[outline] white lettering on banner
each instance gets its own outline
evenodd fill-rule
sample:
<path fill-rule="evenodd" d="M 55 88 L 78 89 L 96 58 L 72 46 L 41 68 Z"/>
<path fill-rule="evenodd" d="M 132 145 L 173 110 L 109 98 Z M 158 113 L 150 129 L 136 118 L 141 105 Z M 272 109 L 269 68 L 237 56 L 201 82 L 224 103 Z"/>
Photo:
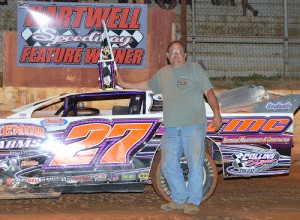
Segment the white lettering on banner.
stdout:
<path fill-rule="evenodd" d="M 88 43 L 98 43 L 102 41 L 101 36 L 102 33 L 98 31 L 91 32 L 89 35 L 82 36 L 80 35 L 72 36 L 74 35 L 59 35 L 57 30 L 53 29 L 42 29 L 40 31 L 42 32 L 38 33 L 35 33 L 32 35 L 32 39 L 38 42 L 49 43 L 52 45 L 60 44 L 65 43 L 81 42 Z M 110 39 L 111 43 L 117 44 L 121 47 L 127 46 L 128 44 L 132 42 L 132 41 L 131 37 L 117 36 L 111 36 Z"/>

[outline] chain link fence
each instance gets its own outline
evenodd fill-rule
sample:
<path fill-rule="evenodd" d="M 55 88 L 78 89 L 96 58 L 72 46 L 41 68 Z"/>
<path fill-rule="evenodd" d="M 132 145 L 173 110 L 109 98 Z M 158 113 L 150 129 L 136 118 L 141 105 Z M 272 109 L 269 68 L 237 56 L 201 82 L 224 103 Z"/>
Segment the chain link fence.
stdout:
<path fill-rule="evenodd" d="M 274 76 L 300 78 L 300 56 L 299 52 L 300 24 L 300 2 L 296 0 L 248 0 L 249 5 L 245 7 L 246 1 L 240 0 L 221 0 L 217 1 L 207 0 L 195 0 L 195 8 L 187 7 L 187 48 L 190 60 L 198 61 L 204 65 L 209 76 L 216 77 L 229 77 L 259 75 L 270 77 Z M 176 7 L 176 13 L 178 14 L 177 27 L 177 32 L 180 33 L 180 7 Z"/>
<path fill-rule="evenodd" d="M 190 1 L 188 1 L 187 10 L 187 43 L 188 59 L 200 62 L 204 65 L 210 77 L 222 77 L 249 76 L 255 74 L 265 76 L 291 77 L 300 79 L 300 0 L 248 0 L 254 11 L 246 7 L 246 15 L 242 6 L 243 0 L 194 0 L 195 7 L 191 7 Z M 1 1 L 4 3 L 0 5 L 0 29 L 1 35 L 0 72 L 3 72 L 2 36 L 3 31 L 17 31 L 17 0 Z M 170 9 L 175 11 L 177 15 L 177 38 L 180 39 L 181 27 L 181 6 L 179 0 L 176 5 Z M 147 1 L 150 7 L 160 7 L 157 0 Z M 167 0 L 159 2 L 165 4 L 166 8 L 174 1 Z M 118 0 L 109 1 L 105 0 L 104 3 L 118 3 Z M 87 0 L 79 2 L 100 2 Z M 63 2 L 74 2 L 74 0 L 66 0 Z M 253 12 L 257 10 L 257 17 Z"/>

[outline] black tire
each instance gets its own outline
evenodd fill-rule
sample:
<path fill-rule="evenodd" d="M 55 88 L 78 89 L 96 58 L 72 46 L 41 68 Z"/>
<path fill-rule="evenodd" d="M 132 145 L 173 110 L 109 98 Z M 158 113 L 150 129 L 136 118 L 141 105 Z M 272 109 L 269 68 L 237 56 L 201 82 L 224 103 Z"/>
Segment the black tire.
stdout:
<path fill-rule="evenodd" d="M 203 176 L 204 174 L 203 183 L 203 193 L 202 202 L 206 201 L 213 193 L 215 191 L 217 184 L 218 177 L 218 173 L 216 165 L 214 161 L 208 153 L 205 153 L 204 164 L 203 170 L 204 169 Z M 158 151 L 153 161 L 150 174 L 153 187 L 160 197 L 166 200 L 167 201 L 171 201 L 170 196 L 170 192 L 168 184 L 166 180 L 161 171 L 161 153 L 162 152 Z M 181 157 L 181 167 L 183 170 L 184 175 L 186 183 L 188 180 L 188 170 L 187 163 L 185 157 Z"/>

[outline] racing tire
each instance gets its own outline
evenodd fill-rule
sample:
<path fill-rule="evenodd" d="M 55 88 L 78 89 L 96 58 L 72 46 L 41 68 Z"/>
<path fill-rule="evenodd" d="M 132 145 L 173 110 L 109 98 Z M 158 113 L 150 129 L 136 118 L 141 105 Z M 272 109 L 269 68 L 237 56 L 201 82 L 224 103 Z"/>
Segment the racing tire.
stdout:
<path fill-rule="evenodd" d="M 212 196 L 216 188 L 218 179 L 218 173 L 216 165 L 214 161 L 211 156 L 207 153 L 205 153 L 204 163 L 203 170 L 203 194 L 201 203 L 202 203 Z M 160 197 L 167 201 L 171 202 L 170 194 L 170 190 L 167 182 L 161 170 L 161 153 L 162 152 L 158 151 L 153 161 L 151 171 L 150 173 L 152 185 L 155 190 Z M 183 156 L 180 161 L 186 183 L 187 183 L 188 179 L 188 171 L 187 162 L 184 156 Z"/>

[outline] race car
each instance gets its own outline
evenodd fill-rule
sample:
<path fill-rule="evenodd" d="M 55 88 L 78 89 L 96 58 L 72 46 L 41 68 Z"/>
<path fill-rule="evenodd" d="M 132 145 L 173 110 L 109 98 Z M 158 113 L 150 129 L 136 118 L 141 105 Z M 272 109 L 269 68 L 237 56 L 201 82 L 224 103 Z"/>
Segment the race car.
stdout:
<path fill-rule="evenodd" d="M 161 197 L 170 201 L 170 191 L 166 179 L 161 171 L 160 148 L 164 127 L 162 111 L 163 107 L 163 98 L 161 94 L 155 94 L 150 91 L 128 90 L 103 90 L 91 92 L 63 94 L 33 103 L 13 110 L 11 114 L 4 119 L 0 119 L 0 199 L 47 198 L 58 197 L 63 193 L 124 192 L 142 192 L 146 184 L 152 184 L 154 188 Z M 203 201 L 207 200 L 213 193 L 216 187 L 219 173 L 223 173 L 224 178 L 262 176 L 271 175 L 288 174 L 291 163 L 291 149 L 293 145 L 293 122 L 294 114 L 300 105 L 300 95 L 288 95 L 284 96 L 267 92 L 262 86 L 246 86 L 218 94 L 222 114 L 223 124 L 220 130 L 216 132 L 211 125 L 212 111 L 206 102 L 207 124 L 207 134 L 205 146 L 204 175 L 203 186 Z M 188 182 L 188 163 L 182 154 L 181 165 L 186 182 Z"/>

